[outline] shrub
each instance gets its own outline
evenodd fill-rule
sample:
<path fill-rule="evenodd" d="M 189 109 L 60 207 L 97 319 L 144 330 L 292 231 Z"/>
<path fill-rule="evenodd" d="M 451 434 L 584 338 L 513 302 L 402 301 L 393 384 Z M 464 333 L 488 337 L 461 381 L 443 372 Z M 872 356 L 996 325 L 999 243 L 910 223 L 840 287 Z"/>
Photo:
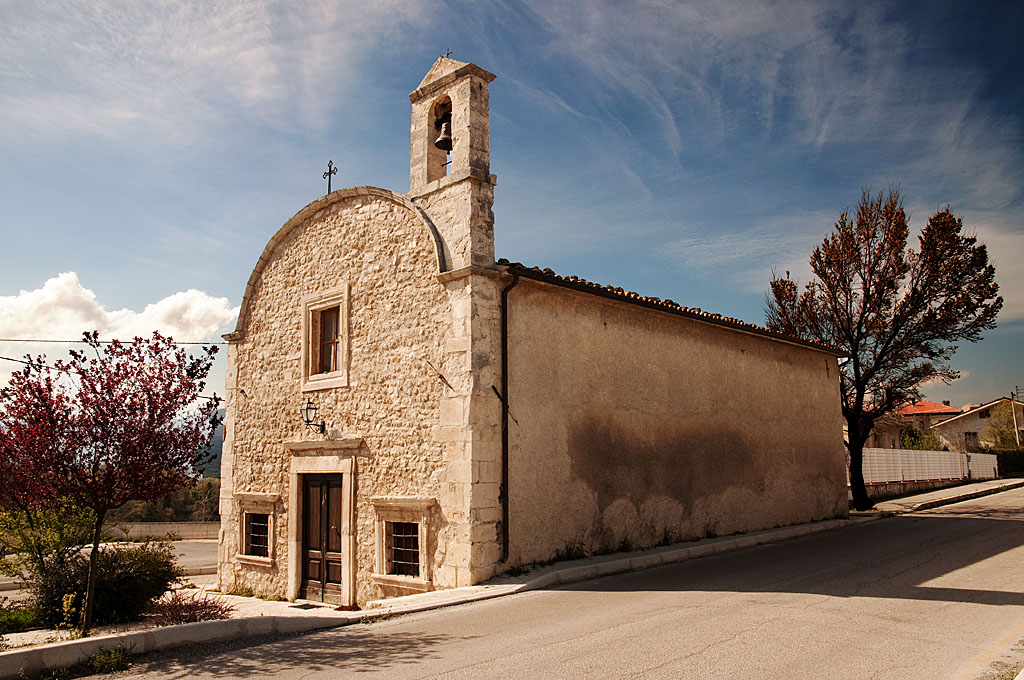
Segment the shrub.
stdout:
<path fill-rule="evenodd" d="M 0 560 L 0 573 L 28 580 L 45 573 L 50 569 L 61 569 L 66 560 L 80 551 L 81 547 L 90 541 L 90 534 L 93 521 L 93 511 L 79 508 L 65 500 L 56 503 L 52 508 L 28 508 L 0 511 L 0 542 L 4 551 L 12 554 L 6 559 Z"/>
<path fill-rule="evenodd" d="M 150 606 L 149 615 L 158 625 L 176 625 L 204 621 L 217 620 L 229 618 L 235 607 L 221 600 L 213 599 L 198 593 L 192 593 L 188 595 L 180 591 L 175 591 L 156 601 Z"/>
<path fill-rule="evenodd" d="M 169 589 L 183 574 L 177 565 L 171 544 L 166 542 L 148 542 L 139 545 L 105 547 L 97 553 L 94 617 L 95 623 L 110 623 L 139 619 L 150 603 Z M 35 609 L 40 620 L 48 625 L 78 626 L 84 604 L 89 564 L 87 555 L 77 554 L 68 559 L 65 569 L 48 569 L 47 575 L 33 579 L 30 583 Z"/>
<path fill-rule="evenodd" d="M 901 439 L 901 448 L 907 450 L 940 451 L 948 450 L 948 446 L 939 438 L 937 434 L 929 429 L 923 430 L 915 428 L 911 428 L 902 433 Z"/>
<path fill-rule="evenodd" d="M 998 472 L 1000 476 L 1004 476 L 1014 474 L 1018 474 L 1024 472 L 1024 449 L 989 449 L 985 452 L 997 455 L 998 463 Z"/>

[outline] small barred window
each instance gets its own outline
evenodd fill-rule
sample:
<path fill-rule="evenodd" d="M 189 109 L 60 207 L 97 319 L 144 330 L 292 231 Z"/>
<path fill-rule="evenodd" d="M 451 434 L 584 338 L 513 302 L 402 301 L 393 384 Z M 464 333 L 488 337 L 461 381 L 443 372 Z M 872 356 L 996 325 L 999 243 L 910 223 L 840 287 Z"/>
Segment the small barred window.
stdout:
<path fill-rule="evenodd" d="M 269 514 L 263 513 L 245 513 L 245 554 L 260 557 L 269 557 Z"/>
<path fill-rule="evenodd" d="M 419 534 L 419 524 L 412 522 L 386 522 L 386 545 L 388 565 L 388 574 L 419 577 L 420 575 Z"/>

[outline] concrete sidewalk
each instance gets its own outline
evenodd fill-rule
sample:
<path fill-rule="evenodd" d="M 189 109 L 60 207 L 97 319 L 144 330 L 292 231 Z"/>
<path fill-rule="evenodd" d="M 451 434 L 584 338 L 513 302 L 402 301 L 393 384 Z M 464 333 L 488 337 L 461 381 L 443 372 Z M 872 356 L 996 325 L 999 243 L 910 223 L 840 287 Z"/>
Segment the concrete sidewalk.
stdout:
<path fill-rule="evenodd" d="M 294 634 L 370 621 L 379 617 L 417 612 L 492 598 L 634 570 L 638 570 L 875 521 L 889 516 L 944 505 L 1024 486 L 1024 478 L 981 482 L 880 503 L 873 512 L 851 514 L 849 519 L 832 520 L 689 542 L 645 550 L 592 557 L 517 570 L 517 576 L 503 575 L 481 585 L 422 593 L 372 602 L 362 611 L 339 611 L 328 605 L 302 601 L 295 603 L 271 601 L 212 593 L 207 595 L 226 600 L 236 607 L 235 617 L 226 620 L 138 630 L 114 630 L 90 638 L 52 643 L 0 652 L 0 680 L 71 666 L 81 662 L 100 651 L 123 647 L 137 653 L 265 635 Z M 7 636 L 15 645 L 22 636 L 27 642 L 31 633 Z M 192 569 L 202 569 L 203 565 L 193 564 Z M 208 550 L 208 546 L 200 546 L 199 552 Z"/>
<path fill-rule="evenodd" d="M 936 490 L 930 492 L 884 501 L 875 505 L 875 510 L 883 512 L 900 514 L 928 509 L 981 497 L 1024 486 L 1024 479 L 1018 478 L 989 480 Z"/>

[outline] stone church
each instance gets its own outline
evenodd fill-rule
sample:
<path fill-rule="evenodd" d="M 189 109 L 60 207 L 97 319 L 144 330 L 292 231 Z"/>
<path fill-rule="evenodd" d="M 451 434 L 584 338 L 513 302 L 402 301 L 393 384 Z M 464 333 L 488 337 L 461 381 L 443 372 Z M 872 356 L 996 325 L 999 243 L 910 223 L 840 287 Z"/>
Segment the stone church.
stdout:
<path fill-rule="evenodd" d="M 492 205 L 496 183 L 489 159 L 489 86 L 495 76 L 475 65 L 441 57 L 411 94 L 410 190 L 405 193 L 365 186 L 336 190 L 302 208 L 272 236 L 249 278 L 228 353 L 219 581 L 222 589 L 356 606 L 381 598 L 478 583 L 515 566 L 564 557 L 632 549 L 841 516 L 847 505 L 836 352 L 829 348 L 674 303 L 494 258 Z"/>

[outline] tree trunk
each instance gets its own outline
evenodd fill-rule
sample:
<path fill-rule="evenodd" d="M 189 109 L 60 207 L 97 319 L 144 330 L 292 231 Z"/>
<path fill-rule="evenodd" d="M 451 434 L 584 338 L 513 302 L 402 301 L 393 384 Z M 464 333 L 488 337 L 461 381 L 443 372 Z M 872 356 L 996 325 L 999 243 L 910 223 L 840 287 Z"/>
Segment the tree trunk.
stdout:
<path fill-rule="evenodd" d="M 101 531 L 106 512 L 105 510 L 97 511 L 93 530 L 92 547 L 90 554 L 87 582 L 86 597 L 82 619 L 82 626 L 81 633 L 82 637 L 87 637 L 92 624 L 96 577 L 96 567 L 101 535 Z"/>
<path fill-rule="evenodd" d="M 848 448 L 850 455 L 850 484 L 854 507 L 858 511 L 871 510 L 874 506 L 867 493 L 863 473 L 863 455 L 864 441 L 854 437 L 853 433 L 849 433 L 850 441 Z"/>

